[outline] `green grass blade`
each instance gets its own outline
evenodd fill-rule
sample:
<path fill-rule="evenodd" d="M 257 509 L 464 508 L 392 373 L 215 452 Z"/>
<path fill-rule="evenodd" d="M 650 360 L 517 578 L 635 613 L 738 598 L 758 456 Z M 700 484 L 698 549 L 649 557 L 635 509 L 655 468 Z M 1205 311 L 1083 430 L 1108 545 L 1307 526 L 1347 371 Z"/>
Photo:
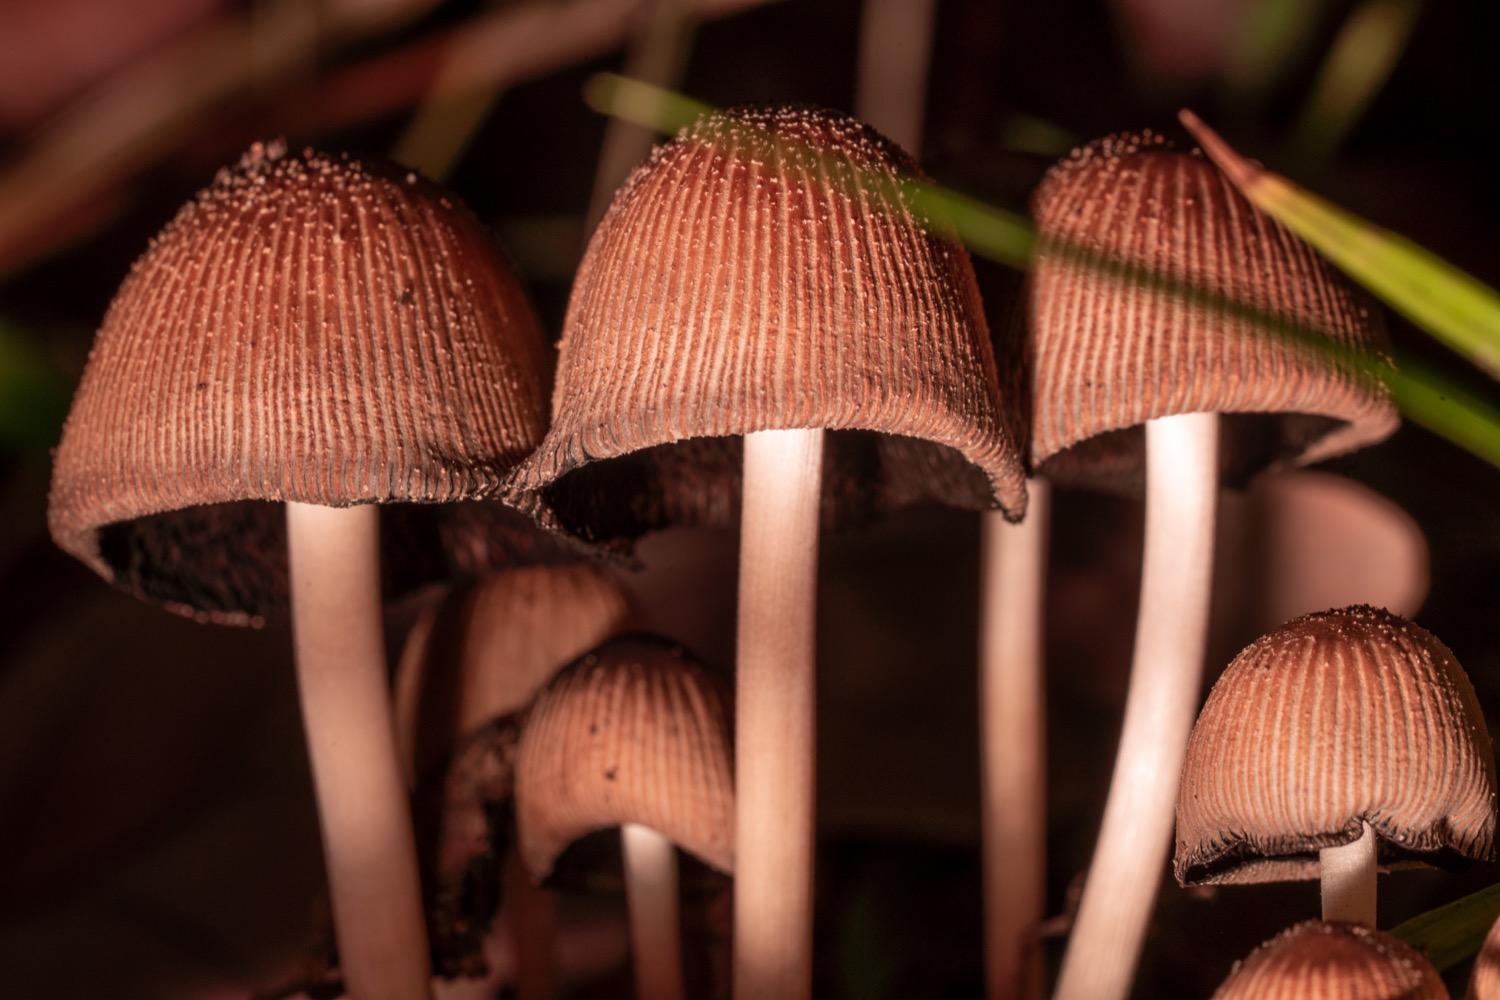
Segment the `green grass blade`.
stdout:
<path fill-rule="evenodd" d="M 1255 205 L 1283 223 L 1341 269 L 1410 320 L 1473 362 L 1493 378 L 1500 378 L 1500 293 L 1407 239 L 1372 224 L 1304 190 L 1239 155 L 1191 112 L 1183 111 L 1181 120 L 1236 187 Z"/>
<path fill-rule="evenodd" d="M 1489 930 L 1500 915 L 1500 885 L 1495 885 L 1413 918 L 1392 929 L 1393 935 L 1423 952 L 1439 971 L 1445 971 L 1476 954 Z"/>
<path fill-rule="evenodd" d="M 56 442 L 69 405 L 70 389 L 62 375 L 33 340 L 0 320 L 0 450 L 44 452 Z"/>

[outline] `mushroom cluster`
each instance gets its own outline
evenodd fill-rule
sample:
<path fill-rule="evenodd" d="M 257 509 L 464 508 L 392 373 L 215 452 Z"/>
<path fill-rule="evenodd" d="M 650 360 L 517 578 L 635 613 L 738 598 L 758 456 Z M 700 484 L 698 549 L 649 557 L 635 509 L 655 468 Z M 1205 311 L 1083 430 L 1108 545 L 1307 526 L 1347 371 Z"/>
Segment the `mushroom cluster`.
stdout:
<path fill-rule="evenodd" d="M 911 194 L 922 175 L 912 157 L 858 121 L 810 108 L 749 108 L 708 115 L 656 149 L 623 186 L 588 244 L 570 299 L 554 373 L 540 326 L 483 228 L 446 191 L 391 166 L 258 146 L 180 213 L 138 262 L 105 319 L 56 457 L 49 523 L 59 544 L 121 589 L 199 619 L 245 625 L 290 612 L 344 985 L 353 998 L 429 996 L 431 975 L 475 975 L 499 896 L 498 859 L 509 850 L 539 883 L 576 838 L 620 825 L 638 995 L 683 997 L 677 849 L 734 878 L 732 976 L 735 1000 L 807 1000 L 813 989 L 816 618 L 819 533 L 931 502 L 1027 523 L 1025 536 L 989 535 L 989 547 L 1028 546 L 1011 570 L 988 569 L 995 608 L 984 646 L 1013 645 L 1029 676 L 983 675 L 982 690 L 1029 692 L 984 711 L 988 731 L 1017 727 L 1024 741 L 986 757 L 984 804 L 992 998 L 1035 995 L 1044 825 L 1039 637 L 1011 622 L 1039 622 L 1051 486 L 1146 492 L 1145 553 L 1131 687 L 1104 825 L 1058 980 L 1059 998 L 1119 1000 L 1130 990 L 1177 808 L 1177 876 L 1185 884 L 1324 877 L 1324 924 L 1298 926 L 1246 961 L 1219 996 L 1347 995 L 1332 975 L 1429 994 L 1434 973 L 1374 930 L 1374 868 L 1493 854 L 1497 777 L 1475 691 L 1445 646 L 1418 626 L 1366 606 L 1303 616 L 1251 646 L 1225 671 L 1188 738 L 1202 676 L 1218 489 L 1267 468 L 1306 464 L 1379 441 L 1396 427 L 1379 313 L 1303 244 L 1244 200 L 1209 161 L 1147 133 L 1088 144 L 1048 173 L 1033 199 L 1040 244 L 1014 324 L 992 339 L 967 253 Z M 630 600 L 590 546 L 621 556 L 643 534 L 683 524 L 740 529 L 734 693 L 671 639 L 628 635 Z M 381 600 L 433 581 L 395 671 L 386 663 Z M 516 931 L 518 964 L 548 950 L 541 917 Z M 1005 868 L 988 854 L 1008 837 L 1036 852 Z M 399 501 L 417 508 L 376 522 L 375 505 Z M 1025 813 L 1026 830 L 997 833 L 1008 812 Z"/>

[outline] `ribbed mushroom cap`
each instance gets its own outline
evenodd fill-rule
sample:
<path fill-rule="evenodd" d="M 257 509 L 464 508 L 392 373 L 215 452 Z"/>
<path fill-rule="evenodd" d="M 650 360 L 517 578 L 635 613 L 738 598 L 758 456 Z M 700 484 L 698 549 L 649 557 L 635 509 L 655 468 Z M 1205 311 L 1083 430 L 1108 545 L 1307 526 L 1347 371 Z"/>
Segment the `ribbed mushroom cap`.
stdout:
<path fill-rule="evenodd" d="M 1024 476 L 1018 450 L 1019 392 L 1001 392 L 972 267 L 964 249 L 926 229 L 902 193 L 900 179 L 918 173 L 910 158 L 869 128 L 835 113 L 801 108 L 737 110 L 706 117 L 659 148 L 626 182 L 591 240 L 576 279 L 562 339 L 552 428 L 518 476 L 520 485 L 538 490 L 591 463 L 691 439 L 737 436 L 759 430 L 818 427 L 900 436 L 865 445 L 861 457 L 829 460 L 862 470 L 885 504 L 927 497 L 975 509 L 999 505 L 1018 518 L 1024 506 Z M 603 475 L 617 503 L 623 486 L 648 496 L 638 516 L 733 523 L 739 486 L 701 485 L 679 465 L 737 468 L 737 447 L 694 442 L 678 456 L 646 455 Z M 588 494 L 596 480 L 588 472 L 572 490 L 548 491 L 561 516 L 568 520 L 568 494 Z M 626 533 L 656 526 L 615 523 L 597 531 Z"/>
<path fill-rule="evenodd" d="M 1299 617 L 1244 649 L 1215 684 L 1190 738 L 1178 799 L 1175 872 L 1182 885 L 1311 879 L 1319 877 L 1319 850 L 1357 840 L 1367 822 L 1379 837 L 1379 856 L 1385 865 L 1491 858 L 1496 822 L 1496 775 L 1491 741 L 1473 688 L 1449 649 L 1427 631 L 1390 613 L 1368 607 L 1355 607 Z"/>
<path fill-rule="evenodd" d="M 402 500 L 432 502 L 495 495 L 502 476 L 542 438 L 548 389 L 547 348 L 523 294 L 478 222 L 450 196 L 413 175 L 340 157 L 257 146 L 177 215 L 136 263 L 103 321 L 56 454 L 48 523 L 58 544 L 120 587 L 183 612 L 223 621 L 242 621 L 285 606 L 286 574 L 281 510 L 261 502 L 290 500 L 333 506 Z"/>
<path fill-rule="evenodd" d="M 1391 935 L 1360 925 L 1309 921 L 1290 928 L 1259 947 L 1237 966 L 1213 996 L 1213 1000 L 1446 1000 L 1448 993 L 1437 970 L 1416 950 Z"/>
<path fill-rule="evenodd" d="M 1145 421 L 1191 411 L 1224 413 L 1221 459 L 1226 478 L 1239 481 L 1273 463 L 1307 464 L 1381 440 L 1398 426 L 1398 412 L 1380 382 L 1349 359 L 1379 369 L 1388 343 L 1378 310 L 1299 239 L 1253 206 L 1202 155 L 1174 152 L 1157 135 L 1115 135 L 1081 148 L 1050 171 L 1032 198 L 1040 241 L 1029 284 L 1033 417 L 1031 458 L 1042 473 L 1059 482 L 1139 490 Z"/>
<path fill-rule="evenodd" d="M 589 563 L 514 568 L 455 588 L 421 613 L 407 637 L 396 676 L 396 724 L 420 777 L 463 736 L 493 718 L 521 711 L 556 672 L 625 627 L 630 611 L 624 592 L 612 577 Z"/>
<path fill-rule="evenodd" d="M 733 869 L 733 782 L 725 704 L 720 685 L 704 668 L 677 647 L 655 637 L 635 636 L 616 639 L 587 655 L 553 679 L 534 704 L 523 730 L 516 763 L 516 817 L 521 860 L 536 879 L 547 876 L 560 852 L 588 832 L 631 822 L 650 827 L 707 863 L 726 872 Z"/>

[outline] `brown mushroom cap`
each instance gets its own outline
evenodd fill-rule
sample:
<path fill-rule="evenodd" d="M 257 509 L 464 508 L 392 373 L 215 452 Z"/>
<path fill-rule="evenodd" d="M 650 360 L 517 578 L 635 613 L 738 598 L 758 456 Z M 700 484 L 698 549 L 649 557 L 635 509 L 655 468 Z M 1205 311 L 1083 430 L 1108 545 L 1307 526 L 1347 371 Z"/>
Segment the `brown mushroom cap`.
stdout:
<path fill-rule="evenodd" d="M 562 518 L 586 523 L 593 512 L 569 515 L 569 494 L 598 495 L 598 483 L 608 483 L 612 506 L 626 493 L 644 494 L 639 516 L 656 523 L 608 525 L 594 531 L 627 534 L 662 525 L 664 517 L 733 524 L 739 485 L 704 485 L 682 466 L 738 470 L 738 445 L 691 441 L 672 456 L 654 452 L 605 472 L 582 471 L 591 463 L 695 439 L 737 436 L 760 430 L 818 427 L 898 436 L 854 446 L 858 456 L 829 459 L 876 482 L 883 504 L 928 497 L 978 509 L 999 505 L 1014 517 L 1024 508 L 1024 476 L 1017 448 L 1018 392 L 1001 392 L 972 267 L 964 249 L 925 228 L 901 192 L 900 179 L 918 173 L 911 159 L 866 126 L 834 113 L 800 108 L 733 110 L 706 117 L 659 148 L 626 182 L 591 241 L 575 282 L 562 341 L 552 429 L 516 478 L 527 489 L 541 489 L 574 472 L 572 490 L 547 490 Z M 826 477 L 836 491 L 847 477 Z"/>
<path fill-rule="evenodd" d="M 1031 458 L 1045 476 L 1065 483 L 1140 490 L 1143 440 L 1139 427 L 1152 418 L 1191 412 L 1224 413 L 1221 460 L 1226 478 L 1236 482 L 1271 464 L 1307 464 L 1381 440 L 1396 429 L 1399 414 L 1380 382 L 1349 359 L 1357 357 L 1373 368 L 1386 364 L 1387 339 L 1377 308 L 1304 243 L 1252 205 L 1202 155 L 1174 152 L 1158 135 L 1115 135 L 1081 148 L 1050 171 L 1032 199 L 1040 242 L 1029 280 L 1033 421 Z"/>
<path fill-rule="evenodd" d="M 654 637 L 629 636 L 606 643 L 556 676 L 535 702 L 523 730 L 516 758 L 516 819 L 521 859 L 534 878 L 546 877 L 562 850 L 588 832 L 632 822 L 650 827 L 709 864 L 726 872 L 733 870 L 733 778 L 724 697 L 718 681 L 679 647 Z"/>
<path fill-rule="evenodd" d="M 1416 950 L 1391 935 L 1356 924 L 1309 921 L 1290 928 L 1259 947 L 1237 966 L 1213 996 L 1213 1000 L 1446 1000 L 1448 993 L 1437 970 Z"/>
<path fill-rule="evenodd" d="M 431 502 L 495 495 L 503 474 L 534 447 L 545 427 L 547 348 L 523 294 L 479 223 L 449 195 L 411 174 L 342 157 L 257 146 L 177 214 L 134 266 L 104 320 L 57 450 L 48 518 L 56 542 L 120 587 L 183 612 L 222 621 L 244 621 L 283 607 L 287 597 L 281 508 L 261 502 L 290 500 L 332 506 L 401 500 Z"/>
<path fill-rule="evenodd" d="M 625 627 L 630 611 L 627 598 L 615 579 L 592 564 L 581 563 L 520 567 L 495 573 L 449 591 L 442 600 L 426 608 L 413 625 L 402 652 L 395 683 L 396 724 L 419 779 L 463 737 L 491 719 L 522 711 L 556 672 Z"/>
<path fill-rule="evenodd" d="M 1197 720 L 1189 744 L 1178 797 L 1175 872 L 1182 885 L 1311 879 L 1319 877 L 1319 850 L 1357 840 L 1365 823 L 1376 832 L 1383 865 L 1491 858 L 1496 824 L 1496 775 L 1491 741 L 1473 688 L 1449 649 L 1424 629 L 1380 609 L 1354 607 L 1300 617 L 1247 647 L 1224 671 Z"/>

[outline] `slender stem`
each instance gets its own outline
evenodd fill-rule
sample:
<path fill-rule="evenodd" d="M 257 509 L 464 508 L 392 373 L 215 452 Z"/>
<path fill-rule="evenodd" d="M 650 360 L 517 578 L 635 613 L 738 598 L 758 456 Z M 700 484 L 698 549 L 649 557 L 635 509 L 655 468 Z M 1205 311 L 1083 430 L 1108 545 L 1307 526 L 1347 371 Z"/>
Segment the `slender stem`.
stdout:
<path fill-rule="evenodd" d="M 1031 935 L 1042 919 L 1045 901 L 1046 773 L 1045 684 L 1043 644 L 1046 555 L 1050 510 L 1050 486 L 1037 478 L 1030 483 L 1027 518 L 1018 525 L 1009 524 L 999 512 L 985 514 L 982 523 L 983 573 L 980 697 L 982 741 L 986 993 L 990 1000 L 1033 1000 L 1041 995 L 1043 984 L 1041 956 Z"/>
<path fill-rule="evenodd" d="M 745 437 L 737 641 L 736 792 L 737 807 L 734 915 L 733 995 L 738 1000 L 807 1000 L 811 995 L 812 880 L 813 872 L 815 745 L 814 655 L 816 578 L 823 435 L 822 430 L 780 430 L 753 433 Z"/>
<path fill-rule="evenodd" d="M 1341 921 L 1361 924 L 1372 928 L 1376 926 L 1377 866 L 1378 838 L 1369 824 L 1364 822 L 1361 836 L 1349 844 L 1321 849 L 1320 854 L 1320 872 L 1322 915 L 1323 921 Z"/>
<path fill-rule="evenodd" d="M 935 0 L 864 0 L 862 8 L 855 103 L 855 114 L 915 156 L 920 156 L 932 36 L 935 18 Z"/>
<path fill-rule="evenodd" d="M 1144 564 L 1132 669 L 1121 738 L 1097 848 L 1059 979 L 1057 1000 L 1123 1000 L 1129 992 L 1170 844 L 1176 794 L 1188 736 L 1199 701 L 1209 599 L 1217 481 L 1217 417 L 1212 414 L 1183 414 L 1147 423 L 1147 484 Z"/>
<path fill-rule="evenodd" d="M 515 1000 L 554 1000 L 558 995 L 558 962 L 555 950 L 557 939 L 557 918 L 555 901 L 550 893 L 534 884 L 515 850 L 511 851 L 505 866 L 505 896 L 508 920 L 515 952 Z"/>
<path fill-rule="evenodd" d="M 430 997 L 430 967 L 414 840 L 404 776 L 395 743 L 381 618 L 377 510 L 371 505 L 339 509 L 290 502 L 287 521 L 295 649 L 304 723 L 323 836 L 323 844 L 341 966 L 350 997 L 405 999 Z"/>
<path fill-rule="evenodd" d="M 629 822 L 621 830 L 630 929 L 637 1000 L 682 1000 L 685 994 L 682 969 L 677 856 L 672 842 L 653 829 Z"/>

